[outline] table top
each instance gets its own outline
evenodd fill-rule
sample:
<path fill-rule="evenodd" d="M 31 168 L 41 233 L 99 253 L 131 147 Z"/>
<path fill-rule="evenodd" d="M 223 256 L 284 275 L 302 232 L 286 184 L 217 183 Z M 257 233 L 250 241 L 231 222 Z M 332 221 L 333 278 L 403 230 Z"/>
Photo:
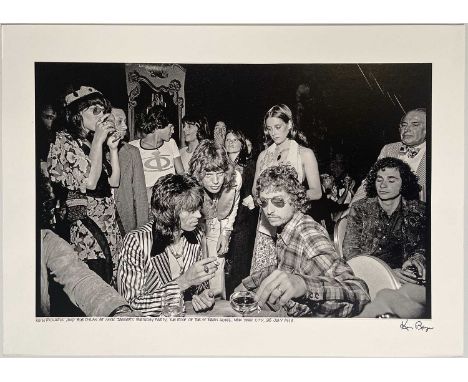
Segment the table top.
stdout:
<path fill-rule="evenodd" d="M 232 308 L 229 301 L 225 300 L 217 299 L 212 309 L 207 311 L 198 313 L 194 311 L 191 301 L 186 301 L 185 304 L 186 312 L 186 316 L 194 316 L 217 317 L 241 317 L 243 316 Z M 282 309 L 276 312 L 268 309 L 268 307 L 259 311 L 254 311 L 256 312 L 246 314 L 245 317 L 287 317 L 286 312 Z"/>

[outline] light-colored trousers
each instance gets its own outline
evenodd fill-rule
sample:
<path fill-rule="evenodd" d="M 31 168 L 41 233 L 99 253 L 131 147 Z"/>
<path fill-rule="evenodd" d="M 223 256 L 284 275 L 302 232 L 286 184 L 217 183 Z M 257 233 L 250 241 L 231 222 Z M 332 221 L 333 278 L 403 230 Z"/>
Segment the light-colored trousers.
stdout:
<path fill-rule="evenodd" d="M 210 285 L 210 288 L 213 292 L 215 296 L 220 296 L 224 299 L 226 298 L 225 283 L 225 276 L 224 269 L 225 261 L 224 257 L 218 257 L 216 248 L 218 240 L 220 235 L 221 229 L 221 225 L 218 219 L 214 218 L 207 222 L 206 231 L 206 238 L 207 244 L 208 256 L 213 257 L 217 257 L 219 265 L 214 277 L 209 281 Z"/>

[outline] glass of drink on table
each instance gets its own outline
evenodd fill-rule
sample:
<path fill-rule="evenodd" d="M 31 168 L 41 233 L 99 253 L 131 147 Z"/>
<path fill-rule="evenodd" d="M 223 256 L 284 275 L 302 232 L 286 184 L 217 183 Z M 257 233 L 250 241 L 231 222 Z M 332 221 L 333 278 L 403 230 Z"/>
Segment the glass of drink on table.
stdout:
<path fill-rule="evenodd" d="M 232 308 L 236 311 L 240 313 L 244 317 L 246 313 L 251 313 L 256 311 L 260 311 L 261 309 L 258 304 L 257 300 L 254 293 L 250 291 L 239 291 L 233 293 L 230 298 L 230 303 Z"/>
<path fill-rule="evenodd" d="M 176 294 L 171 294 L 165 293 L 163 297 L 162 304 L 162 315 L 166 317 L 181 317 L 185 315 L 184 297 L 182 293 Z"/>

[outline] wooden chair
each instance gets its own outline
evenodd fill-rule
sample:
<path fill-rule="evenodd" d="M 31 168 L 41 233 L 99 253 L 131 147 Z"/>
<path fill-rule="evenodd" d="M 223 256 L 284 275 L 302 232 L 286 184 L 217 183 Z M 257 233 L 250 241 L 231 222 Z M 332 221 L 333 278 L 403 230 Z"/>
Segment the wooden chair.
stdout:
<path fill-rule="evenodd" d="M 355 275 L 365 281 L 369 288 L 369 294 L 372 301 L 378 292 L 383 289 L 399 289 L 401 285 L 390 267 L 383 261 L 373 256 L 367 255 L 359 255 L 347 260 L 347 262 L 353 271 Z"/>
<path fill-rule="evenodd" d="M 341 216 L 335 224 L 334 229 L 334 245 L 336 250 L 341 257 L 343 257 L 342 248 L 342 246 L 346 230 L 347 224 L 347 216 Z"/>

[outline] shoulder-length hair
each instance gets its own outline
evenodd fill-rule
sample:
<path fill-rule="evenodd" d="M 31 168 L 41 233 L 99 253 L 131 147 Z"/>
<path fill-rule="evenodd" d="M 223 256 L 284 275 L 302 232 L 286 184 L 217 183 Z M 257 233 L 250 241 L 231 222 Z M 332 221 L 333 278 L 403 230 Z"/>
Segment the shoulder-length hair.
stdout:
<path fill-rule="evenodd" d="M 206 117 L 191 115 L 187 115 L 182 118 L 182 126 L 184 126 L 184 124 L 191 124 L 197 126 L 197 139 L 200 141 L 206 139 L 208 139 L 210 135 L 209 131 L 208 122 Z"/>
<path fill-rule="evenodd" d="M 265 143 L 269 145 L 272 141 L 269 137 L 267 130 L 267 119 L 272 117 L 279 118 L 285 123 L 292 125 L 288 136 L 304 147 L 308 147 L 309 144 L 305 135 L 300 131 L 296 127 L 294 122 L 293 115 L 291 109 L 287 105 L 283 104 L 277 104 L 270 108 L 267 112 L 264 117 L 263 124 L 264 134 L 266 138 Z"/>
<path fill-rule="evenodd" d="M 397 158 L 390 157 L 386 157 L 379 160 L 373 165 L 366 178 L 366 183 L 365 190 L 368 197 L 377 197 L 376 184 L 377 174 L 379 170 L 386 168 L 393 168 L 398 169 L 402 182 L 400 194 L 407 200 L 414 200 L 419 198 L 419 192 L 421 188 L 418 183 L 418 178 L 416 174 L 414 174 L 408 164 Z"/>
<path fill-rule="evenodd" d="M 224 147 L 212 140 L 202 140 L 195 150 L 189 164 L 189 173 L 201 184 L 207 172 L 223 171 L 225 174 L 223 188 L 229 188 L 233 186 L 235 182 L 235 166 L 229 158 Z"/>
<path fill-rule="evenodd" d="M 257 203 L 259 199 L 260 192 L 273 191 L 271 192 L 283 191 L 289 194 L 293 205 L 299 211 L 305 212 L 309 206 L 309 202 L 306 196 L 306 189 L 299 181 L 297 171 L 291 165 L 285 164 L 279 164 L 281 165 L 272 166 L 264 170 L 260 175 L 256 184 Z"/>
<path fill-rule="evenodd" d="M 93 132 L 86 130 L 83 125 L 83 120 L 81 112 L 89 107 L 96 105 L 99 105 L 103 107 L 106 114 L 111 112 L 111 103 L 101 92 L 94 92 L 78 99 L 72 102 L 66 106 L 65 110 L 67 123 L 66 124 L 66 130 L 73 138 L 78 139 L 78 138 L 85 139 L 92 137 Z"/>
<path fill-rule="evenodd" d="M 248 153 L 245 135 L 244 136 L 243 132 L 237 129 L 228 129 L 226 133 L 226 138 L 228 134 L 230 134 L 234 135 L 241 143 L 241 148 L 239 153 L 236 159 L 235 164 L 244 167 L 246 166 L 248 157 Z"/>
<path fill-rule="evenodd" d="M 162 253 L 166 247 L 174 241 L 174 234 L 180 230 L 180 215 L 182 211 L 188 211 L 192 212 L 201 208 L 203 201 L 203 189 L 194 179 L 187 175 L 169 174 L 158 179 L 154 185 L 151 200 L 151 208 L 153 216 L 153 254 Z"/>
<path fill-rule="evenodd" d="M 144 112 L 139 114 L 138 119 L 138 123 L 141 130 L 144 134 L 148 134 L 152 133 L 156 130 L 166 128 L 168 125 L 173 123 L 169 118 L 165 110 L 160 106 L 154 106 L 146 113 Z"/>

